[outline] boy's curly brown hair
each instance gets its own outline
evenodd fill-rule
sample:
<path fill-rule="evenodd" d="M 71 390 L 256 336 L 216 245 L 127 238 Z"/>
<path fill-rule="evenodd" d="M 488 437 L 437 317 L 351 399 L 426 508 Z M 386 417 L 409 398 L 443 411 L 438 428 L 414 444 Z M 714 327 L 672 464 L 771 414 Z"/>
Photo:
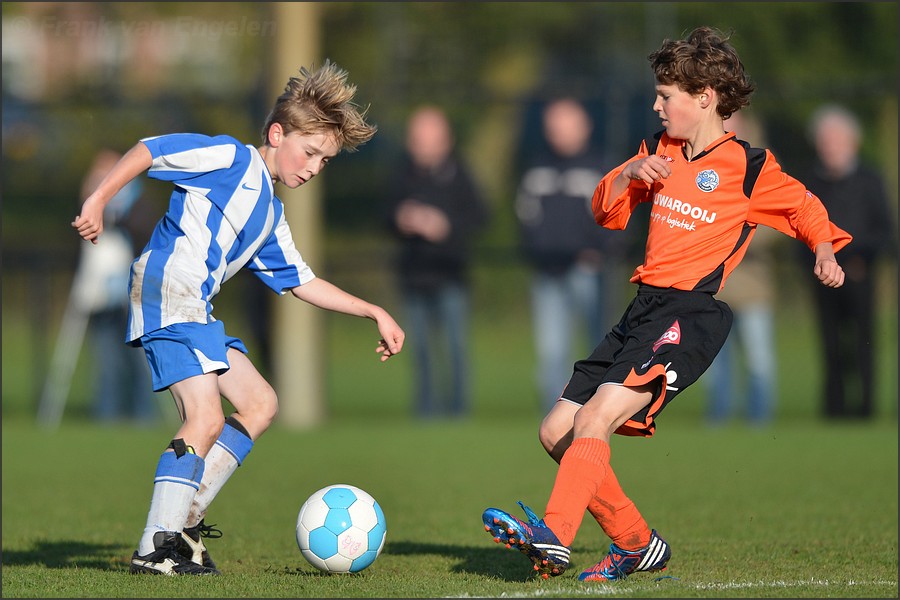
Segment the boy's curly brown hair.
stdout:
<path fill-rule="evenodd" d="M 674 85 L 695 96 L 708 86 L 718 93 L 717 113 L 724 119 L 728 119 L 731 115 L 750 103 L 750 97 L 755 89 L 755 85 L 746 74 L 742 63 L 736 51 L 729 42 L 730 36 L 708 26 L 702 26 L 695 29 L 684 39 L 675 41 L 666 39 L 658 50 L 647 56 L 658 82 L 664 85 Z"/>

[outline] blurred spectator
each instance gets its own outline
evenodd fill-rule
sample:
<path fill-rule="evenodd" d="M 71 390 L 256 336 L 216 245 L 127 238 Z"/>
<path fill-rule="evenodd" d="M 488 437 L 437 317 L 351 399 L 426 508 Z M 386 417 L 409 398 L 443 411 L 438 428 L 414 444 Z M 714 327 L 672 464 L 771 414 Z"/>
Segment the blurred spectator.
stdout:
<path fill-rule="evenodd" d="M 774 245 L 780 238 L 776 231 L 765 226 L 759 226 L 741 264 L 729 276 L 728 285 L 715 296 L 726 303 L 732 308 L 734 319 L 732 329 L 725 343 L 703 378 L 709 395 L 708 418 L 711 424 L 722 424 L 732 416 L 735 401 L 743 406 L 744 417 L 753 425 L 764 425 L 772 420 L 777 401 L 777 350 L 775 340 L 775 305 L 776 289 L 773 271 Z M 723 123 L 727 131 L 734 131 L 737 138 L 759 148 L 767 148 L 761 126 L 751 115 L 740 110 Z M 741 380 L 745 382 L 743 386 L 738 385 Z"/>
<path fill-rule="evenodd" d="M 555 403 L 571 375 L 574 358 L 582 344 L 589 345 L 588 351 L 597 346 L 614 323 L 613 307 L 617 307 L 625 280 L 617 268 L 625 251 L 624 233 L 599 227 L 594 220 L 591 210 L 592 193 L 605 172 L 606 160 L 591 144 L 593 122 L 583 105 L 571 98 L 558 98 L 546 105 L 542 113 L 542 126 L 547 148 L 529 161 L 520 180 L 514 209 L 520 226 L 520 239 L 525 258 L 532 269 L 531 290 L 534 342 L 538 365 L 537 381 L 542 409 L 548 409 Z"/>
<path fill-rule="evenodd" d="M 83 244 L 69 302 L 75 302 L 89 318 L 86 339 L 92 350 L 94 359 L 93 416 L 102 422 L 129 419 L 144 423 L 156 422 L 161 416 L 160 406 L 151 390 L 149 368 L 143 353 L 125 345 L 123 336 L 128 314 L 128 282 L 130 265 L 148 237 L 147 227 L 153 225 L 153 219 L 141 223 L 132 216 L 142 214 L 142 183 L 136 179 L 124 187 L 107 205 L 104 215 L 104 234 L 97 244 Z M 82 184 L 81 197 L 83 201 L 122 155 L 114 150 L 104 149 L 97 154 Z"/>
<path fill-rule="evenodd" d="M 417 108 L 407 122 L 406 154 L 394 172 L 389 200 L 389 223 L 399 242 L 397 273 L 405 306 L 410 344 L 415 360 L 415 402 L 417 415 L 424 418 L 439 416 L 463 416 L 470 410 L 469 281 L 470 243 L 473 235 L 487 223 L 488 211 L 479 188 L 455 150 L 455 137 L 446 114 L 434 106 Z"/>
<path fill-rule="evenodd" d="M 873 415 L 875 336 L 876 283 L 878 258 L 888 255 L 897 256 L 894 218 L 888 205 L 884 181 L 880 174 L 860 161 L 861 127 L 855 115 L 839 105 L 825 105 L 816 110 L 811 118 L 809 131 L 816 150 L 817 163 L 803 181 L 823 202 L 833 222 L 853 236 L 853 241 L 843 250 L 841 263 L 846 275 L 844 286 L 835 289 L 812 285 L 818 313 L 823 363 L 822 411 L 826 418 L 869 418 Z"/>

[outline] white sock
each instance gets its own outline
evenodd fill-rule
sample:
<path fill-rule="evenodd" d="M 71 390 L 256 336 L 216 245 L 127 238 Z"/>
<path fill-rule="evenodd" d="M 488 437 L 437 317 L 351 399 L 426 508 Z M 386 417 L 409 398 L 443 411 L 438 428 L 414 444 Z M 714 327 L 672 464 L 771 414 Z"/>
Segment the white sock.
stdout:
<path fill-rule="evenodd" d="M 157 468 L 150 507 L 145 528 L 138 547 L 138 554 L 144 556 L 156 550 L 153 541 L 154 534 L 160 531 L 182 532 L 194 497 L 198 490 L 204 469 L 204 459 L 192 453 L 185 453 L 178 459 L 174 451 L 168 450 L 161 455 Z"/>
<path fill-rule="evenodd" d="M 203 519 L 211 503 L 234 472 L 243 463 L 255 443 L 247 435 L 238 421 L 232 415 L 226 422 L 220 435 L 206 457 L 205 467 L 198 491 L 193 500 L 185 525 L 187 527 L 194 527 Z"/>
<path fill-rule="evenodd" d="M 210 449 L 205 461 L 205 468 L 199 489 L 193 497 L 189 512 L 186 518 L 185 527 L 195 527 L 204 517 L 210 504 L 239 465 L 233 455 L 217 444 Z"/>

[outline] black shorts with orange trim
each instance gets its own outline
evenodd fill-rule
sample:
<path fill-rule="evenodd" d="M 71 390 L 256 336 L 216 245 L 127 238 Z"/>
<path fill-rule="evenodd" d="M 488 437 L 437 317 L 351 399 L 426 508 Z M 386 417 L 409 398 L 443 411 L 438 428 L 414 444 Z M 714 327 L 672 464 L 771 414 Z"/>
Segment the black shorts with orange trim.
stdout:
<path fill-rule="evenodd" d="M 616 430 L 617 434 L 650 437 L 655 431 L 655 419 L 676 395 L 698 380 L 710 365 L 726 340 L 732 325 L 733 315 L 728 305 L 708 293 L 640 285 L 636 295 L 627 308 L 621 320 L 587 358 L 576 362 L 572 375 L 560 399 L 583 405 L 595 395 L 601 385 L 612 384 L 631 386 L 656 385 L 652 401 Z"/>

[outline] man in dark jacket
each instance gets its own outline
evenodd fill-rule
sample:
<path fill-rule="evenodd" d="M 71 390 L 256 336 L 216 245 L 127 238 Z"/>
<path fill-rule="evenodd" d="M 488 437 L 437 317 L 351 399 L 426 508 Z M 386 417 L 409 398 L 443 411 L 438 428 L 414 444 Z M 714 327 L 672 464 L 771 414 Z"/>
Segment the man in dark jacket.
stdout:
<path fill-rule="evenodd" d="M 443 415 L 462 416 L 470 410 L 469 349 L 469 263 L 471 237 L 485 226 L 489 212 L 479 189 L 465 165 L 455 151 L 454 136 L 446 114 L 436 107 L 426 106 L 413 113 L 408 122 L 406 145 L 408 152 L 395 172 L 389 208 L 390 225 L 399 242 L 397 272 L 407 314 L 409 335 L 416 362 L 416 409 L 419 416 L 425 418 Z"/>
<path fill-rule="evenodd" d="M 533 271 L 531 289 L 535 346 L 538 364 L 537 376 L 542 409 L 552 407 L 571 375 L 574 354 L 585 343 L 592 350 L 614 323 L 610 308 L 618 306 L 625 282 L 615 268 L 625 250 L 623 232 L 615 232 L 596 226 L 591 211 L 591 196 L 606 167 L 604 158 L 590 146 L 593 123 L 584 107 L 572 98 L 561 98 L 550 102 L 543 110 L 543 130 L 548 149 L 538 154 L 528 165 L 521 178 L 515 205 L 524 255 Z"/>
<path fill-rule="evenodd" d="M 860 161 L 861 129 L 857 118 L 842 106 L 828 105 L 817 110 L 811 119 L 810 128 L 818 160 L 812 171 L 804 179 L 808 188 L 820 198 L 833 222 L 853 236 L 853 242 L 842 251 L 842 263 L 846 276 L 844 286 L 834 289 L 814 284 L 813 292 L 818 310 L 823 356 L 823 413 L 826 418 L 869 418 L 873 415 L 876 302 L 876 283 L 880 258 L 896 254 L 895 221 L 888 204 L 884 182 L 880 174 Z"/>

